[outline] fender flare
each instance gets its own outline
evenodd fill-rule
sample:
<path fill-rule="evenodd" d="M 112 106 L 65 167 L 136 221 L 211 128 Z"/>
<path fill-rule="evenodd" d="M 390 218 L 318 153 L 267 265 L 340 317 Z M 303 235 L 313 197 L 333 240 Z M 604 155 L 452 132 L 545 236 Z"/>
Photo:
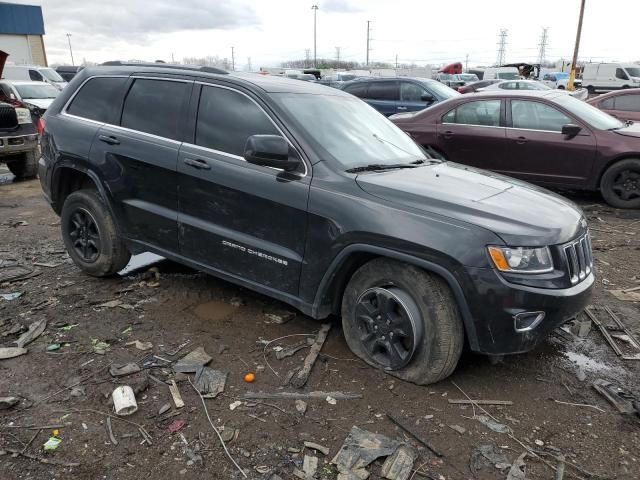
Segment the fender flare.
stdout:
<path fill-rule="evenodd" d="M 460 284 L 451 271 L 441 265 L 434 262 L 389 249 L 366 244 L 353 244 L 346 247 L 335 256 L 322 279 L 316 293 L 312 307 L 312 317 L 317 318 L 323 298 L 340 268 L 350 255 L 356 253 L 370 253 L 380 257 L 389 258 L 413 265 L 441 276 L 447 283 L 451 289 L 462 317 L 470 347 L 476 351 L 479 347 L 476 330 L 472 315 Z"/>

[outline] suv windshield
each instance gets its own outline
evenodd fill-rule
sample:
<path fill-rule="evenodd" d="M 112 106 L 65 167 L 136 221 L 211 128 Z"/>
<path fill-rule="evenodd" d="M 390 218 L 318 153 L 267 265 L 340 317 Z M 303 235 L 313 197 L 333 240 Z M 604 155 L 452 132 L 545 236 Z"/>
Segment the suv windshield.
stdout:
<path fill-rule="evenodd" d="M 434 93 L 443 100 L 455 97 L 462 95 L 455 90 L 439 82 L 435 81 L 421 81 L 428 89 L 430 91 Z"/>
<path fill-rule="evenodd" d="M 54 70 L 50 68 L 40 68 L 38 71 L 48 80 L 52 82 L 64 82 L 64 79 Z"/>
<path fill-rule="evenodd" d="M 497 72 L 496 76 L 498 79 L 509 80 L 515 80 L 520 78 L 519 74 L 515 72 Z"/>
<path fill-rule="evenodd" d="M 625 69 L 630 77 L 640 77 L 640 68 L 632 67 L 626 67 Z"/>
<path fill-rule="evenodd" d="M 372 164 L 391 164 L 409 163 L 427 158 L 420 147 L 407 135 L 382 115 L 364 102 L 354 97 L 328 95 L 284 94 L 274 94 L 273 98 L 289 113 L 292 118 L 309 136 L 316 144 L 317 149 L 327 153 L 347 169 Z"/>
<path fill-rule="evenodd" d="M 589 104 L 588 104 L 569 95 L 562 95 L 555 98 L 556 101 L 561 105 L 579 118 L 595 128 L 603 130 L 611 130 L 625 127 L 624 124 L 615 118 L 596 108 Z"/>
<path fill-rule="evenodd" d="M 21 98 L 26 99 L 44 99 L 55 98 L 60 91 L 53 86 L 48 84 L 41 84 L 29 85 L 23 84 L 25 85 L 14 85 Z"/>

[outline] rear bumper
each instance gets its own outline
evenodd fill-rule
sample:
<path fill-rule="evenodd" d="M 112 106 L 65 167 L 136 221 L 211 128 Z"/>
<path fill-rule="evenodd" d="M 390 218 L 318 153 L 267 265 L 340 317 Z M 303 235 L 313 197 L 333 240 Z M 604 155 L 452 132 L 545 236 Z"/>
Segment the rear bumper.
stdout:
<path fill-rule="evenodd" d="M 475 341 L 470 342 L 474 351 L 486 354 L 497 355 L 521 353 L 529 351 L 536 347 L 551 331 L 579 314 L 589 303 L 595 278 L 593 273 L 576 285 L 565 289 L 544 289 L 512 284 L 507 282 L 494 269 L 467 268 L 463 288 L 475 329 Z M 520 323 L 516 326 L 516 317 L 524 313 L 536 314 L 544 311 L 544 318 L 531 328 L 523 331 L 518 331 L 517 327 L 523 327 Z"/>
<path fill-rule="evenodd" d="M 14 135 L 8 135 L 0 134 L 0 163 L 11 159 L 6 157 L 34 150 L 38 145 L 38 134 Z"/>

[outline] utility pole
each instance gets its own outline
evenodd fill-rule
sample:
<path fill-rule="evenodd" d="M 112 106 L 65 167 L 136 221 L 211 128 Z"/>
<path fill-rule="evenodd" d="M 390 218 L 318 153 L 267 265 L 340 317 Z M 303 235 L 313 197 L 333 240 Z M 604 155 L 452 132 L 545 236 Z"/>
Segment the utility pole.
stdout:
<path fill-rule="evenodd" d="M 71 36 L 73 36 L 69 33 L 66 34 L 66 35 L 68 39 L 69 49 L 71 58 L 72 66 L 75 66 L 72 49 L 71 42 Z"/>
<path fill-rule="evenodd" d="M 172 51 L 171 55 L 172 63 L 175 63 L 174 54 Z"/>
<path fill-rule="evenodd" d="M 369 65 L 370 53 L 371 48 L 370 47 L 370 39 L 371 41 L 370 34 L 370 25 L 371 21 L 367 21 L 367 28 L 366 49 L 366 63 L 367 67 Z"/>
<path fill-rule="evenodd" d="M 339 64 L 340 60 L 340 52 L 341 48 L 340 46 L 336 46 L 335 48 L 336 52 L 336 63 Z"/>
<path fill-rule="evenodd" d="M 574 51 L 571 68 L 570 75 L 567 87 L 568 91 L 572 91 L 575 89 L 574 84 L 576 73 L 578 56 L 581 34 L 585 4 L 585 0 L 581 0 L 581 6 L 579 15 L 579 19 L 577 31 Z"/>
<path fill-rule="evenodd" d="M 395 57 L 395 68 L 397 71 L 398 67 L 398 54 L 396 54 Z"/>
<path fill-rule="evenodd" d="M 235 55 L 234 48 L 236 48 L 232 46 L 231 49 L 232 68 L 232 71 L 235 71 Z"/>
<path fill-rule="evenodd" d="M 538 64 L 542 66 L 546 59 L 546 50 L 548 39 L 548 28 L 544 27 L 543 30 L 539 46 L 540 47 L 539 49 Z"/>
<path fill-rule="evenodd" d="M 305 67 L 308 68 L 310 63 L 310 49 L 308 48 L 306 49 L 305 50 Z"/>
<path fill-rule="evenodd" d="M 314 68 L 317 68 L 317 15 L 318 5 L 314 4 L 311 8 L 312 8 L 314 15 L 314 26 L 313 30 L 314 38 Z"/>
<path fill-rule="evenodd" d="M 465 72 L 469 71 L 468 70 L 468 65 L 469 55 L 467 52 L 465 59 Z"/>
<path fill-rule="evenodd" d="M 496 64 L 498 67 L 505 63 L 506 53 L 506 47 L 507 43 L 506 41 L 508 33 L 508 29 L 501 29 L 500 32 L 499 37 L 498 50 Z"/>
<path fill-rule="evenodd" d="M 252 57 L 247 57 L 247 59 L 248 71 L 250 72 L 252 71 L 251 58 Z"/>

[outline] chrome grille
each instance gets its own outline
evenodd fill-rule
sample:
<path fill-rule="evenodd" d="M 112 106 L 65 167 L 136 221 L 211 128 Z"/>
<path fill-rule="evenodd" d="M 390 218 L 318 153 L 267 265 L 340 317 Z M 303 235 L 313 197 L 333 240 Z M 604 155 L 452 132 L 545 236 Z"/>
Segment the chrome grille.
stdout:
<path fill-rule="evenodd" d="M 0 105 L 0 129 L 15 129 L 18 125 L 17 115 L 14 107 L 7 105 Z"/>
<path fill-rule="evenodd" d="M 568 267 L 571 283 L 574 284 L 585 279 L 591 273 L 593 266 L 593 260 L 590 236 L 588 233 L 577 240 L 567 244 L 563 247 Z"/>

